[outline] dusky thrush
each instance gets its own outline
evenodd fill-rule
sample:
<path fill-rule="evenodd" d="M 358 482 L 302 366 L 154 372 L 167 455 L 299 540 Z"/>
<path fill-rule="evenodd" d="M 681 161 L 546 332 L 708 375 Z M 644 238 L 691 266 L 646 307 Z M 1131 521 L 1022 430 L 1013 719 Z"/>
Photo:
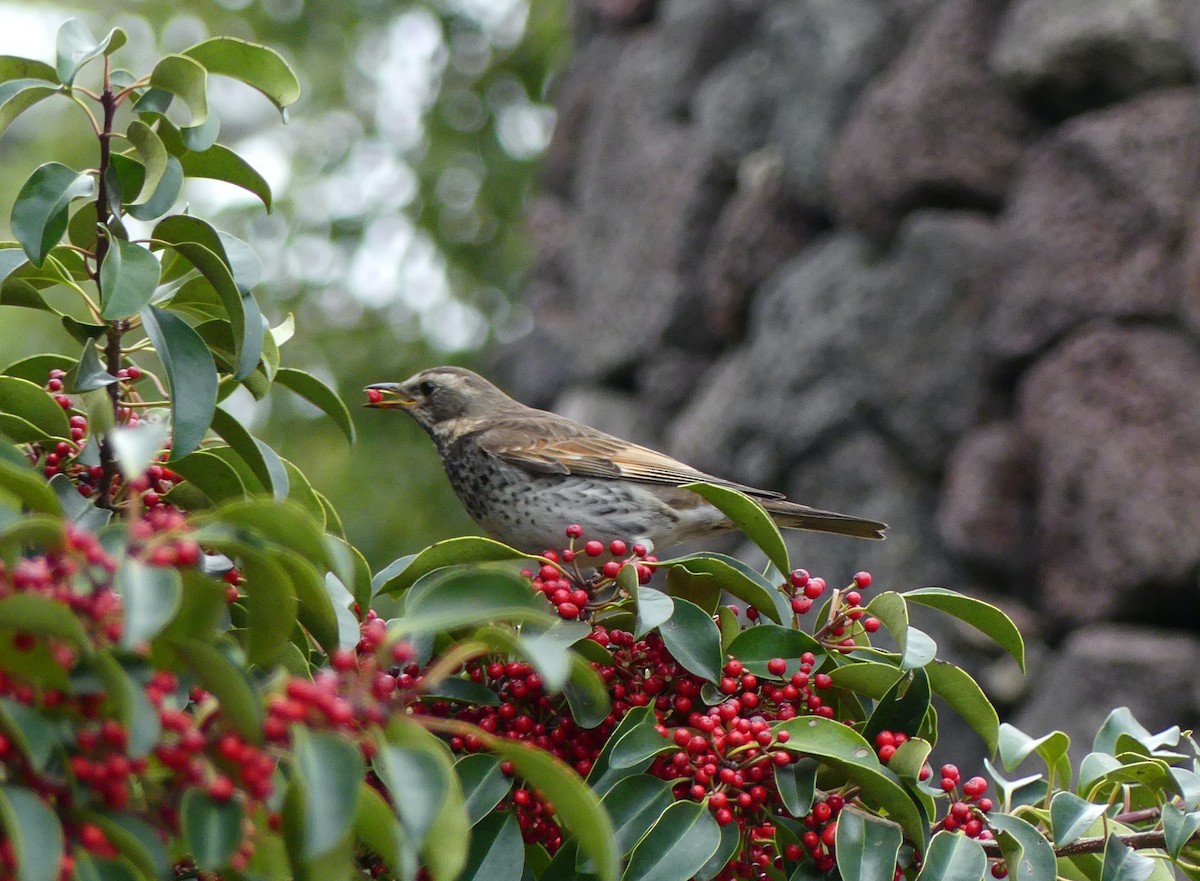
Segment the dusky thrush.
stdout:
<path fill-rule="evenodd" d="M 639 542 L 657 550 L 735 528 L 725 515 L 694 492 L 680 488 L 684 483 L 705 482 L 741 491 L 761 504 L 781 527 L 876 539 L 884 538 L 885 523 L 810 507 L 787 500 L 781 493 L 755 488 L 709 475 L 661 453 L 615 437 L 562 416 L 520 404 L 478 374 L 462 368 L 445 366 L 424 370 L 403 382 L 368 385 L 369 408 L 406 410 L 432 438 L 453 489 L 473 519 L 492 537 L 531 554 L 562 546 L 565 526 L 576 522 L 590 538 Z"/>

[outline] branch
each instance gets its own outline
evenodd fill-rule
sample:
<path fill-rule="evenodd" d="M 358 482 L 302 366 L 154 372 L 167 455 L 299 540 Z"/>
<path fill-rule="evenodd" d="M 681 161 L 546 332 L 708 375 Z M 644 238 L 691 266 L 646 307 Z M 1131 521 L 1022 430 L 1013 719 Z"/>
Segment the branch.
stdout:
<path fill-rule="evenodd" d="M 1133 849 L 1165 849 L 1165 832 L 1161 831 L 1140 832 L 1115 836 L 1120 842 Z M 1098 837 L 1078 840 L 1069 844 L 1053 848 L 1056 857 L 1068 857 L 1082 854 L 1103 853 L 1108 838 Z M 979 841 L 985 852 L 991 858 L 1002 858 L 1003 856 L 999 843 L 995 841 Z M 1189 841 L 1195 840 L 1200 833 L 1196 833 Z"/>

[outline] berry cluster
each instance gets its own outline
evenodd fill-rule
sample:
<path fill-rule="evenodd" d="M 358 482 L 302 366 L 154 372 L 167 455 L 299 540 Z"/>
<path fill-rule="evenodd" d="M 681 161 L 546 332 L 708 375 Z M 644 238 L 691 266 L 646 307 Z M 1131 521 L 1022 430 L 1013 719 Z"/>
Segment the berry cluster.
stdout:
<path fill-rule="evenodd" d="M 644 545 L 615 539 L 606 544 L 598 540 L 583 540 L 584 532 L 580 524 L 570 524 L 565 531 L 569 545 L 559 550 L 548 549 L 541 555 L 546 561 L 537 572 L 524 570 L 536 590 L 544 594 L 562 618 L 569 620 L 588 617 L 603 605 L 594 601 L 597 594 L 603 594 L 615 584 L 623 567 L 629 566 L 640 585 L 649 583 L 653 575 L 653 565 L 657 560 Z M 597 571 L 585 576 L 581 563 Z"/>

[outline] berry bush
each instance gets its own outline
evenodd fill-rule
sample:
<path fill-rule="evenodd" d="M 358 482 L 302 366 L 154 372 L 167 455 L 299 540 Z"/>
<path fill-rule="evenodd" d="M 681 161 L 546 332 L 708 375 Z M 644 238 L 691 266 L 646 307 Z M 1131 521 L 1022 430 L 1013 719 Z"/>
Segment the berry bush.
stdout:
<path fill-rule="evenodd" d="M 219 177 L 271 202 L 262 176 L 217 140 L 220 124 L 205 89 L 210 74 L 243 80 L 283 109 L 299 95 L 295 75 L 273 50 L 221 36 L 164 58 L 143 76 L 113 66 L 126 37 L 118 28 L 99 41 L 73 20 L 61 28 L 56 63 L 0 57 L 0 130 L 31 104 L 54 97 L 74 101 L 95 131 L 97 166 L 79 171 L 51 160 L 25 182 L 12 213 L 15 242 L 0 243 L 0 304 L 53 313 L 64 328 L 63 352 L 23 358 L 0 372 L 0 881 L 150 881 L 181 878 L 322 881 L 335 878 L 644 881 L 817 879 L 967 881 L 1011 875 L 1020 881 L 1166 881 L 1175 870 L 1200 878 L 1200 778 L 1190 733 L 1145 731 L 1124 709 L 1111 714 L 1080 767 L 1072 768 L 1061 731 L 1034 738 L 1003 724 L 977 684 L 910 621 L 910 615 L 949 614 L 982 632 L 1023 666 L 1024 645 L 1013 623 L 993 606 L 943 588 L 889 589 L 863 571 L 836 583 L 794 567 L 770 517 L 741 493 L 700 483 L 691 487 L 735 521 L 769 562 L 764 571 L 715 552 L 659 560 L 628 536 L 593 536 L 564 523 L 562 545 L 531 558 L 488 538 L 452 538 L 373 573 L 344 534 L 337 513 L 296 467 L 256 439 L 220 403 L 240 385 L 260 399 L 281 385 L 318 406 L 354 440 L 351 414 L 331 388 L 280 361 L 292 324 L 269 325 L 252 295 L 258 271 L 251 247 L 176 206 L 186 178 Z M 977 777 L 936 761 L 937 698 L 978 732 L 990 750 Z"/>

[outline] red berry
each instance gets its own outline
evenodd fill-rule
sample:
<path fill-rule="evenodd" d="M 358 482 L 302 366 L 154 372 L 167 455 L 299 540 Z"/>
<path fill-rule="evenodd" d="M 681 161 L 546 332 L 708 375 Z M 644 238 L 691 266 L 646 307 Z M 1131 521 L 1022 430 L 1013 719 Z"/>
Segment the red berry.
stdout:
<path fill-rule="evenodd" d="M 862 622 L 863 629 L 868 633 L 874 633 L 878 631 L 881 625 L 879 619 L 872 617 L 867 617 Z"/>
<path fill-rule="evenodd" d="M 588 557 L 599 557 L 604 551 L 604 546 L 600 541 L 594 540 L 590 540 L 584 545 L 584 550 Z"/>
<path fill-rule="evenodd" d="M 208 796 L 217 801 L 227 801 L 232 797 L 234 790 L 233 784 L 229 777 L 222 775 L 218 775 L 208 784 L 207 791 Z"/>
<path fill-rule="evenodd" d="M 627 546 L 625 542 L 618 539 L 611 542 L 609 548 L 610 553 L 615 556 L 624 556 L 627 552 Z"/>
<path fill-rule="evenodd" d="M 817 599 L 824 593 L 826 586 L 824 579 L 817 577 L 809 580 L 804 587 L 804 593 L 807 598 L 813 600 Z"/>
<path fill-rule="evenodd" d="M 869 572 L 861 571 L 856 573 L 853 579 L 856 585 L 860 588 L 864 589 L 870 587 L 873 580 L 872 576 Z"/>
<path fill-rule="evenodd" d="M 383 401 L 383 392 L 379 389 L 371 388 L 366 390 L 366 392 L 369 403 L 377 404 Z"/>
<path fill-rule="evenodd" d="M 796 588 L 803 588 L 808 583 L 810 576 L 806 570 L 802 569 L 796 569 L 791 572 L 789 576 L 789 580 L 792 586 Z"/>
<path fill-rule="evenodd" d="M 785 673 L 787 666 L 786 660 L 781 658 L 774 658 L 768 661 L 767 666 L 768 671 L 773 675 L 780 676 Z"/>
<path fill-rule="evenodd" d="M 559 604 L 557 609 L 559 616 L 568 620 L 572 620 L 579 617 L 580 613 L 579 607 L 570 601 Z"/>
<path fill-rule="evenodd" d="M 566 527 L 565 534 L 570 538 L 580 538 L 583 534 L 583 527 L 579 524 L 571 524 Z"/>

